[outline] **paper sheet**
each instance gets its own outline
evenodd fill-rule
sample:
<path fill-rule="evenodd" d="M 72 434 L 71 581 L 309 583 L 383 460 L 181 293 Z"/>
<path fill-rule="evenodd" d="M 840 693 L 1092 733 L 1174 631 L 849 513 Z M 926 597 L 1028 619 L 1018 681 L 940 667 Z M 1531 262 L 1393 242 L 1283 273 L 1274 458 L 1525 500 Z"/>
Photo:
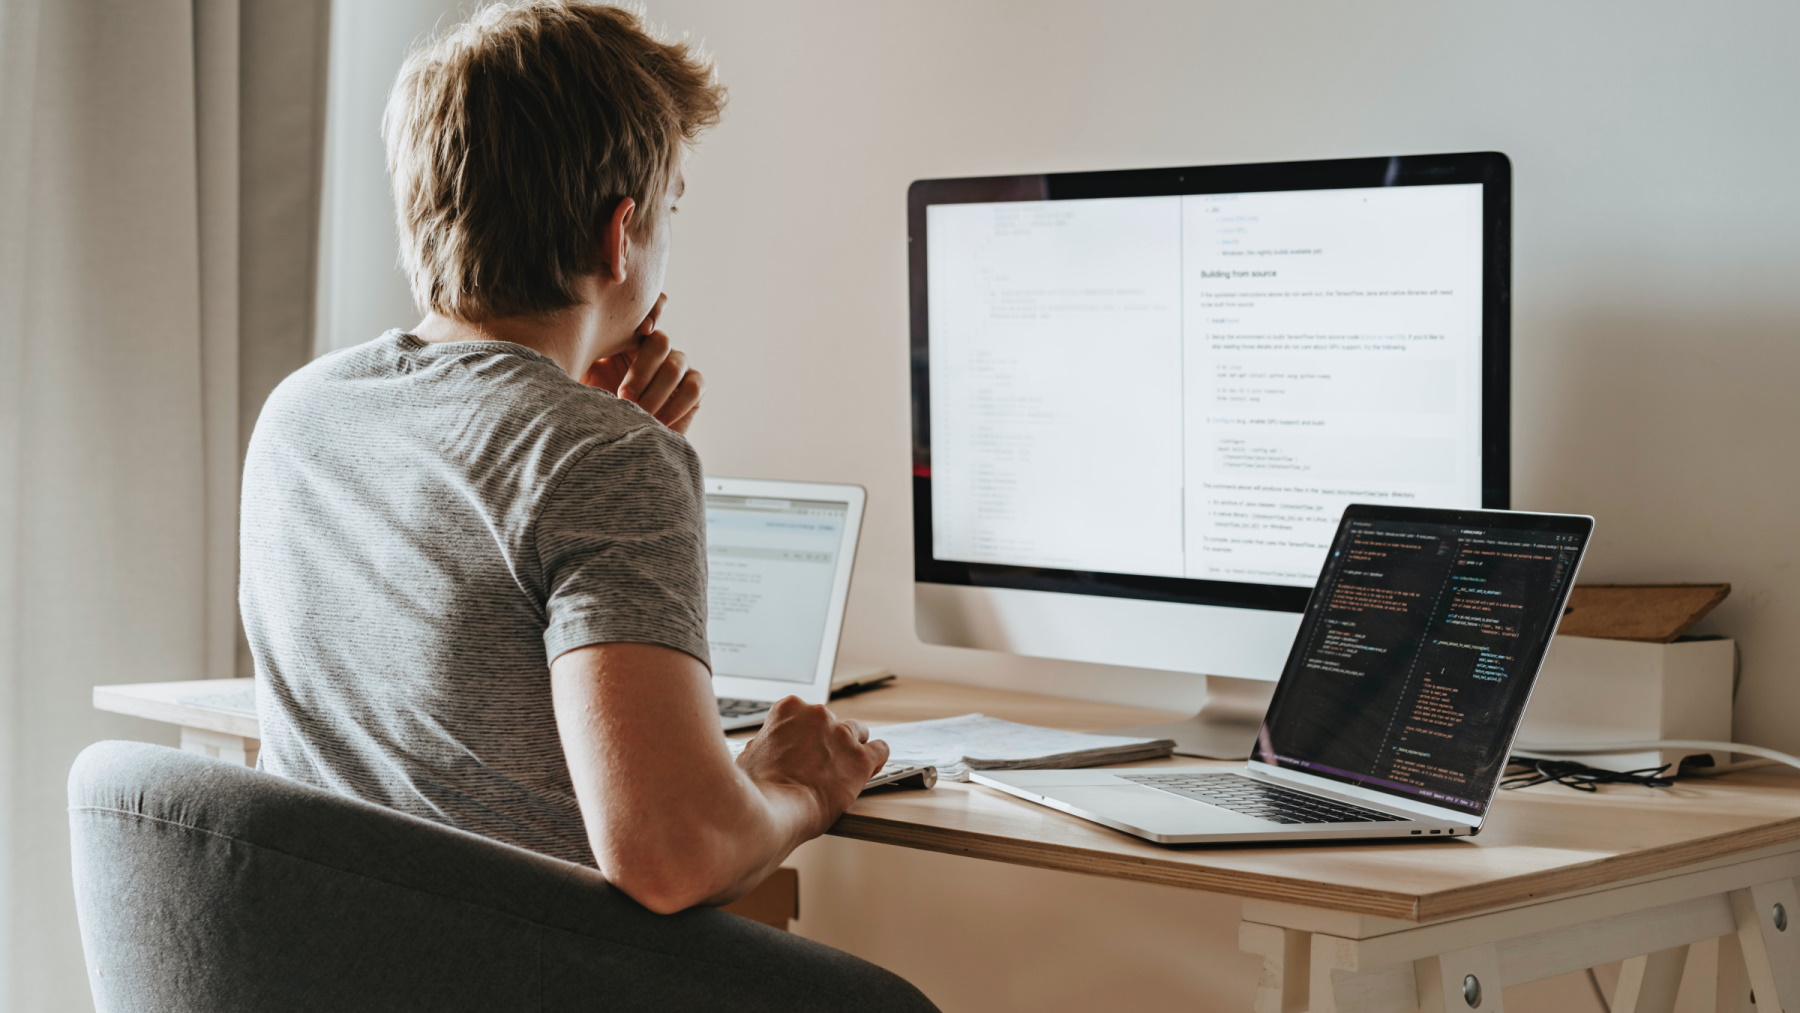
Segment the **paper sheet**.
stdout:
<path fill-rule="evenodd" d="M 967 781 L 970 769 L 1022 769 L 1083 766 L 1140 760 L 1169 754 L 1174 742 L 1169 740 L 1072 732 L 1027 725 L 973 713 L 953 717 L 873 727 L 870 736 L 887 741 L 891 749 L 891 759 L 936 766 L 940 780 Z M 733 753 L 741 752 L 744 740 L 732 740 Z"/>

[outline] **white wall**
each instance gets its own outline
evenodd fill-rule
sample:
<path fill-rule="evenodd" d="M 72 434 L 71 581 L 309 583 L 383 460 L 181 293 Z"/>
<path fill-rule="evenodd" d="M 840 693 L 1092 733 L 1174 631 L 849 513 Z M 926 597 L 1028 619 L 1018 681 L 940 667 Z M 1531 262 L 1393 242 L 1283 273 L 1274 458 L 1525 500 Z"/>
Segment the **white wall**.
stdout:
<path fill-rule="evenodd" d="M 1800 87 L 1800 8 L 1770 0 L 1710 6 L 1670 0 L 1422 4 L 1408 0 L 1216 2 L 919 2 L 896 4 L 658 0 L 651 17 L 710 42 L 734 97 L 725 122 L 695 153 L 678 227 L 666 322 L 710 380 L 695 440 L 713 473 L 862 482 L 871 493 L 845 648 L 910 674 L 1178 707 L 1196 703 L 1192 679 L 921 646 L 911 629 L 904 187 L 920 177 L 1499 149 L 1516 165 L 1514 502 L 1521 508 L 1592 512 L 1600 521 L 1586 581 L 1732 581 L 1735 594 L 1702 629 L 1740 637 L 1745 658 L 1737 730 L 1744 740 L 1800 750 L 1800 510 L 1800 395 L 1800 180 L 1794 98 Z M 809 847 L 806 930 L 913 974 L 950 1008 L 1050 1008 L 1043 969 L 1094 983 L 1116 972 L 1118 953 L 1169 944 L 1154 928 L 1224 912 L 1089 881 L 1068 888 L 1094 911 L 1142 911 L 1144 932 L 1127 919 L 1068 920 L 1050 948 L 969 959 L 976 942 L 945 925 L 947 894 L 972 890 L 989 914 L 970 923 L 995 932 L 1041 915 L 1042 898 L 1065 880 L 924 856 L 873 858 L 861 846 L 830 842 Z M 377 284 L 393 253 L 371 230 L 334 247 L 332 272 Z M 1203 979 L 1149 975 L 1132 1005 L 1212 1004 Z M 333 95 L 340 120 L 369 137 L 396 52 L 358 96 Z M 1242 974 L 1228 934 L 1208 929 L 1191 966 Z M 358 341 L 411 315 L 352 318 L 345 302 L 332 332 Z M 867 872 L 887 866 L 916 887 L 889 898 Z M 1092 1006 L 1093 993 L 1070 985 L 1066 1008 Z M 1129 409 L 1130 390 L 1094 392 Z M 879 932 L 857 929 L 871 915 L 889 920 Z"/>
<path fill-rule="evenodd" d="M 391 327 L 410 327 L 418 321 L 403 273 L 397 266 L 393 206 L 385 172 L 385 152 L 379 130 L 387 93 L 410 46 L 442 24 L 454 24 L 477 6 L 452 0 L 332 0 L 327 120 L 318 277 L 317 348 L 321 351 L 358 344 Z"/>
<path fill-rule="evenodd" d="M 846 646 L 907 671 L 1145 701 L 1155 683 L 1133 674 L 919 646 L 910 629 L 904 197 L 907 182 L 928 176 L 1496 149 L 1516 163 L 1514 502 L 1522 508 L 1591 511 L 1600 521 L 1586 580 L 1731 580 L 1738 590 L 1707 627 L 1743 638 L 1745 665 L 1739 731 L 1753 740 L 1800 748 L 1800 681 L 1785 677 L 1800 648 L 1798 558 L 1800 466 L 1789 441 L 1800 429 L 1800 284 L 1800 190 L 1792 173 L 1800 143 L 1792 124 L 1800 16 L 1787 5 L 1648 3 L 1425 5 L 1412 3 L 755 5 L 666 0 L 651 13 L 712 42 L 734 97 L 725 123 L 697 152 L 679 225 L 668 319 L 711 380 L 707 414 L 695 437 L 712 471 L 860 481 L 871 489 L 870 516 Z M 1127 408 L 1130 391 L 1095 391 Z"/>

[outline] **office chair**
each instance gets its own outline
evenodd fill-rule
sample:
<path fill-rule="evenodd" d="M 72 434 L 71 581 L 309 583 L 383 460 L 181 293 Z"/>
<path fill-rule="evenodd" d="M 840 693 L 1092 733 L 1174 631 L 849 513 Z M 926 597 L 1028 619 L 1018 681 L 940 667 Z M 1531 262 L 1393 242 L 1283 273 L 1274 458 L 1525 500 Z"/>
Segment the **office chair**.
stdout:
<path fill-rule="evenodd" d="M 931 1004 L 906 982 L 855 957 L 712 908 L 659 917 L 613 888 L 595 871 L 224 761 L 142 743 L 102 742 L 85 749 L 71 771 L 69 786 L 76 903 L 98 1013 L 165 1011 L 236 1013 L 483 1010 L 932 1010 Z"/>

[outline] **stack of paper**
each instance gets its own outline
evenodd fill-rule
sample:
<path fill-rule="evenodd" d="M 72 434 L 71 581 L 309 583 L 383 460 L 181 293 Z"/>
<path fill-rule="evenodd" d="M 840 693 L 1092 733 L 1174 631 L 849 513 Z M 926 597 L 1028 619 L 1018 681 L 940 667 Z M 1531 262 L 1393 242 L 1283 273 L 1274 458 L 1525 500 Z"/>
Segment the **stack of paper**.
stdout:
<path fill-rule="evenodd" d="M 1072 732 L 1011 722 L 976 713 L 940 719 L 882 726 L 872 729 L 871 737 L 885 740 L 891 748 L 891 760 L 936 765 L 941 780 L 967 781 L 970 770 L 1073 768 L 1149 760 L 1172 754 L 1174 740 Z"/>

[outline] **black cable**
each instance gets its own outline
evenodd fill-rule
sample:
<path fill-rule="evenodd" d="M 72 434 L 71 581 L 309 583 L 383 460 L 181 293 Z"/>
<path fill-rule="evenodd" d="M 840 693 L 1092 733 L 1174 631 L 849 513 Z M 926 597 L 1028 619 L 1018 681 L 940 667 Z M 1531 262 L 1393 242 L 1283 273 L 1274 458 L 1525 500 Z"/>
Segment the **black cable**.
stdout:
<path fill-rule="evenodd" d="M 1512 790 L 1553 781 L 1579 791 L 1596 792 L 1600 784 L 1632 784 L 1650 787 L 1668 787 L 1675 783 L 1673 777 L 1664 776 L 1672 764 L 1620 772 L 1593 767 L 1574 760 L 1535 758 L 1514 756 L 1509 759 L 1506 776 L 1501 783 L 1501 789 Z"/>

